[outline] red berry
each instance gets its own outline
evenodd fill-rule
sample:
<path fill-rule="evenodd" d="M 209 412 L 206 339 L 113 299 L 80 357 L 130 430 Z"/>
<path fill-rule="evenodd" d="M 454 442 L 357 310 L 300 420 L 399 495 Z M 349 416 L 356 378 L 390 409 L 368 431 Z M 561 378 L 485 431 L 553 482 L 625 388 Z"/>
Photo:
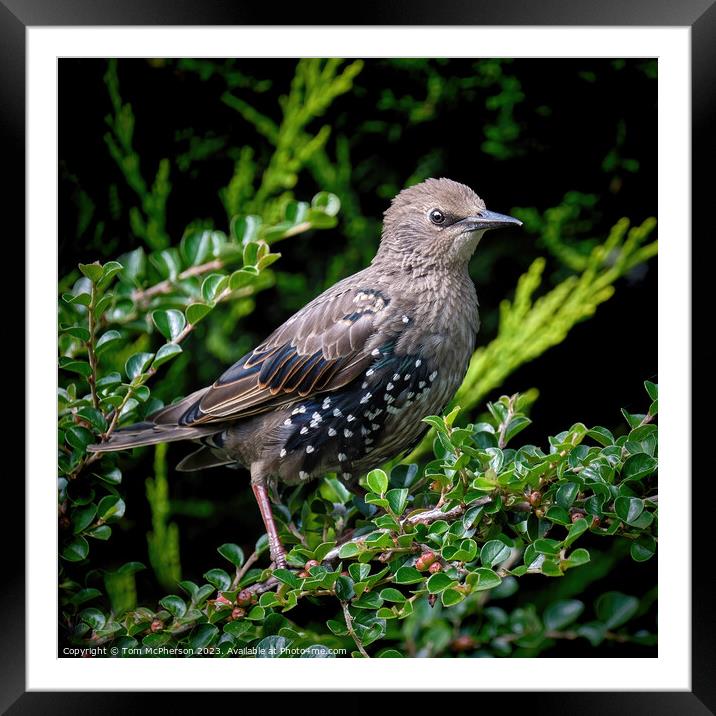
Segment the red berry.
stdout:
<path fill-rule="evenodd" d="M 422 553 L 420 557 L 417 560 L 415 566 L 420 571 L 424 571 L 430 567 L 434 563 L 436 559 L 436 555 L 431 551 L 427 551 Z"/>
<path fill-rule="evenodd" d="M 231 618 L 233 620 L 239 619 L 245 616 L 246 612 L 243 608 L 239 607 L 235 607 L 232 611 Z"/>
<path fill-rule="evenodd" d="M 528 500 L 533 507 L 537 507 L 541 504 L 542 494 L 538 491 L 533 491 L 528 495 Z"/>
<path fill-rule="evenodd" d="M 253 595 L 251 591 L 247 589 L 243 589 L 237 596 L 236 601 L 237 606 L 242 607 L 248 606 L 252 603 L 253 599 Z"/>
<path fill-rule="evenodd" d="M 428 571 L 432 574 L 438 573 L 442 570 L 442 566 L 440 562 L 435 562 L 429 566 Z"/>
<path fill-rule="evenodd" d="M 157 632 L 163 629 L 164 625 L 162 621 L 159 619 L 154 619 L 151 624 L 150 629 L 153 633 Z"/>

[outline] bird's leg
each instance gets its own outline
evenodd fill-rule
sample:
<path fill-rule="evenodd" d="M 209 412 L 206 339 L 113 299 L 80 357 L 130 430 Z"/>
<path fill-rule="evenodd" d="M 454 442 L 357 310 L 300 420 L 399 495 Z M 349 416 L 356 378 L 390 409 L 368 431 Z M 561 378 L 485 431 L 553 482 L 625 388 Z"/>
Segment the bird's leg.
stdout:
<path fill-rule="evenodd" d="M 287 566 L 285 549 L 280 539 L 274 519 L 266 485 L 264 482 L 252 482 L 252 489 L 256 500 L 267 532 L 270 554 L 272 560 L 277 568 L 284 568 Z"/>

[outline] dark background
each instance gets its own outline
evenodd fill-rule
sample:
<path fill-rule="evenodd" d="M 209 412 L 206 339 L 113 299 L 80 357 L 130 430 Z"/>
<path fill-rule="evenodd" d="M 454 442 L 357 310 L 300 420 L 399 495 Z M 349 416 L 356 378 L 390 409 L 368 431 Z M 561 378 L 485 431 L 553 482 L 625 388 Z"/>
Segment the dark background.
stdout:
<path fill-rule="evenodd" d="M 419 63 L 368 60 L 352 91 L 336 99 L 319 123 L 333 126 L 329 147 L 339 134 L 350 138 L 353 186 L 360 197 L 360 212 L 371 219 L 362 235 L 346 238 L 341 226 L 281 243 L 277 285 L 259 295 L 254 312 L 240 322 L 235 359 L 252 343 L 256 343 L 304 303 L 339 278 L 363 267 L 373 254 L 379 237 L 379 220 L 391 197 L 417 174 L 452 177 L 473 187 L 493 210 L 520 216 L 520 207 L 535 207 L 539 212 L 560 204 L 569 190 L 598 196 L 573 238 L 576 242 L 591 238 L 603 240 L 614 223 L 625 215 L 635 224 L 656 213 L 656 93 L 655 60 L 513 60 L 502 68 L 520 86 L 469 87 L 474 60 L 452 60 L 433 64 L 434 74 Z M 491 398 L 537 386 L 541 395 L 530 412 L 534 424 L 520 436 L 524 441 L 544 445 L 547 437 L 579 421 L 619 431 L 621 406 L 635 413 L 645 409 L 644 379 L 656 381 L 656 260 L 617 283 L 615 296 L 600 307 L 593 318 L 575 327 L 564 342 L 515 372 Z M 218 194 L 232 176 L 235 147 L 257 143 L 255 130 L 218 98 L 227 86 L 219 72 L 206 79 L 176 61 L 120 60 L 119 75 L 123 100 L 131 102 L 137 122 L 134 143 L 149 181 L 162 157 L 172 160 L 172 188 L 167 211 L 167 230 L 176 243 L 187 225 L 199 218 L 227 231 L 227 218 Z M 127 210 L 133 198 L 105 145 L 105 116 L 112 110 L 104 81 L 106 60 L 61 60 L 59 66 L 60 278 L 74 270 L 77 263 L 111 258 L 140 245 L 129 229 Z M 216 546 L 230 540 L 248 548 L 263 530 L 242 472 L 217 470 L 209 474 L 169 475 L 181 538 L 183 573 L 197 582 Z M 498 302 L 512 295 L 517 279 L 537 256 L 548 254 L 538 235 L 526 231 L 486 236 L 472 264 L 484 322 L 477 342 L 483 346 L 496 334 Z M 149 511 L 143 496 L 144 478 L 151 474 L 151 453 L 137 456 L 123 483 L 130 509 L 111 542 L 93 545 L 94 559 L 107 566 L 145 557 Z M 265 84 L 244 88 L 257 108 L 275 117 L 278 96 L 286 92 L 294 72 L 295 60 L 240 61 L 240 72 Z M 609 588 L 640 595 L 657 580 L 655 559 L 641 565 L 626 560 L 592 596 Z M 210 353 L 184 365 L 167 390 L 181 395 L 215 378 L 227 365 Z M 192 137 L 219 139 L 222 145 L 209 156 L 178 169 L 178 158 L 188 150 Z M 507 133 L 506 152 L 485 150 L 487 124 Z M 138 574 L 140 601 L 163 595 L 148 571 Z M 546 288 L 568 275 L 560 262 L 551 258 L 545 276 Z M 303 174 L 293 193 L 306 200 L 321 188 Z M 549 653 L 558 656 L 597 653 L 577 643 L 566 643 Z M 436 75 L 449 87 L 431 107 L 428 80 Z M 542 579 L 536 579 L 534 592 L 525 578 L 518 598 L 538 600 Z M 619 656 L 654 654 L 651 650 L 619 644 Z M 490 97 L 509 98 L 522 95 L 507 114 Z M 89 219 L 78 224 L 85 195 L 94 205 Z M 187 352 L 201 351 L 201 325 L 187 346 Z M 185 446 L 170 446 L 170 466 L 186 452 Z M 429 119 L 418 120 L 410 113 L 417 108 Z M 223 499 L 215 500 L 217 483 L 222 485 Z M 613 644 L 598 651 L 608 657 Z M 605 161 L 616 152 L 617 163 Z"/>

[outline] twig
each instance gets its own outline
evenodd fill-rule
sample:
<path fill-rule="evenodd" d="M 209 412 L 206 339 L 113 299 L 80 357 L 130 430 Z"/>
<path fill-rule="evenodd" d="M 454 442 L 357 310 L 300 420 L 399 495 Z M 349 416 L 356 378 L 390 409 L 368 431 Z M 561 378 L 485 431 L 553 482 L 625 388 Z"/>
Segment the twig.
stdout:
<path fill-rule="evenodd" d="M 171 292 L 175 284 L 176 280 L 181 280 L 202 274 L 212 270 L 217 270 L 224 267 L 224 261 L 217 259 L 199 265 L 193 266 L 178 274 L 175 280 L 167 279 L 146 289 L 137 289 L 132 294 L 133 301 L 139 303 L 144 303 L 156 295 L 165 294 Z"/>
<path fill-rule="evenodd" d="M 88 322 L 89 338 L 86 343 L 89 363 L 91 371 L 88 379 L 94 408 L 99 410 L 99 400 L 96 387 L 97 379 L 97 359 L 95 351 L 95 332 L 96 328 L 94 315 L 96 294 L 96 286 L 94 282 L 91 283 L 91 296 L 90 303 L 88 307 Z"/>
<path fill-rule="evenodd" d="M 412 525 L 420 523 L 429 524 L 441 519 L 448 521 L 454 520 L 461 516 L 468 508 L 488 504 L 492 501 L 491 497 L 485 496 L 467 505 L 460 504 L 447 511 L 443 511 L 437 508 L 433 508 L 410 515 L 399 522 L 402 528 L 405 524 Z M 386 529 L 379 529 L 352 539 L 347 540 L 335 547 L 327 553 L 323 560 L 324 562 L 333 560 L 337 558 L 341 548 L 344 544 L 364 542 L 369 536 L 379 532 L 390 532 Z"/>
<path fill-rule="evenodd" d="M 351 615 L 346 601 L 340 600 L 341 605 L 343 612 L 346 625 L 349 634 L 352 638 L 361 654 L 366 658 L 370 658 L 363 645 L 361 640 L 356 633 L 353 627 L 353 619 Z"/>
<path fill-rule="evenodd" d="M 514 404 L 517 396 L 515 394 L 509 398 L 507 414 L 504 419 L 500 424 L 499 429 L 498 446 L 500 449 L 504 449 L 507 443 L 506 432 L 512 419 L 514 416 Z"/>
<path fill-rule="evenodd" d="M 245 561 L 241 568 L 237 568 L 235 575 L 230 587 L 230 591 L 236 588 L 248 570 L 259 558 L 259 552 L 254 551 Z"/>

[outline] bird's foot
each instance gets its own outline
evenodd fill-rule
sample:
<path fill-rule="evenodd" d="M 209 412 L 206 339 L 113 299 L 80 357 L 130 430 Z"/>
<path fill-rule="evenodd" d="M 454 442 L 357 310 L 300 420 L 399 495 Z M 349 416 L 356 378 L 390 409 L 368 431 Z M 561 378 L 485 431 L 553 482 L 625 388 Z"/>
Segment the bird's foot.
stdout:
<path fill-rule="evenodd" d="M 282 548 L 277 550 L 272 550 L 271 559 L 272 557 L 272 565 L 273 569 L 284 569 L 288 568 L 286 552 Z"/>

